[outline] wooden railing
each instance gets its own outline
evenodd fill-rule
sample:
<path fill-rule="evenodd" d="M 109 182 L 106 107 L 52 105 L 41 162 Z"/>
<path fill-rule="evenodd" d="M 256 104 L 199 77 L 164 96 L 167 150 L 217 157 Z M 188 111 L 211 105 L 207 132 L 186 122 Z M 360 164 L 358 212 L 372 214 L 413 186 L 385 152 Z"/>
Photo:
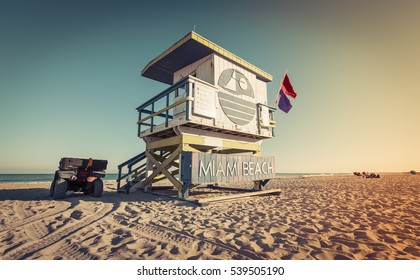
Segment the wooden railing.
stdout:
<path fill-rule="evenodd" d="M 261 128 L 266 128 L 271 129 L 272 135 L 274 138 L 274 129 L 276 125 L 276 123 L 274 120 L 274 114 L 273 114 L 277 109 L 268 105 L 260 103 L 259 104 L 258 102 L 257 107 L 258 132 L 261 133 Z M 263 119 L 263 115 L 262 111 L 264 107 L 267 108 L 268 112 L 268 123 L 265 123 Z"/>
<path fill-rule="evenodd" d="M 214 88 L 214 86 L 192 76 L 187 76 L 176 83 L 136 108 L 139 114 L 138 123 L 138 136 L 140 137 L 142 130 L 142 126 L 150 127 L 150 132 L 153 133 L 154 128 L 159 125 L 166 127 L 169 127 L 169 120 L 173 119 L 175 109 L 185 104 L 181 111 L 184 112 L 185 120 L 189 121 L 191 112 L 192 102 L 194 102 L 194 92 L 196 85 L 201 84 Z M 274 137 L 274 129 L 276 122 L 274 121 L 273 112 L 276 111 L 276 108 L 260 103 L 256 104 L 257 114 L 257 122 L 258 134 L 261 134 L 261 129 L 270 129 L 272 133 Z M 264 109 L 267 113 L 263 113 Z M 268 119 L 263 119 L 268 117 Z"/>
<path fill-rule="evenodd" d="M 169 120 L 174 118 L 172 113 L 171 115 L 171 110 L 180 105 L 185 104 L 186 119 L 189 120 L 190 104 L 191 99 L 190 96 L 192 90 L 191 87 L 193 77 L 188 76 L 173 85 L 136 108 L 139 114 L 138 125 L 138 136 L 140 136 L 142 126 L 146 126 L 150 127 L 150 131 L 153 132 L 154 127 L 163 123 L 165 127 L 168 127 Z M 185 95 L 182 99 L 176 99 L 176 98 Z M 144 113 L 147 116 L 143 117 Z"/>
<path fill-rule="evenodd" d="M 146 169 L 146 153 L 144 152 L 135 156 L 130 159 L 119 165 L 118 166 L 117 190 L 117 191 L 121 191 L 122 187 L 121 186 L 121 182 L 124 178 L 126 180 L 125 189 L 124 191 L 128 193 L 128 190 L 130 186 L 132 179 L 135 179 L 145 173 Z M 127 167 L 127 172 L 123 174 L 123 170 Z M 139 166 L 135 167 L 134 166 L 138 164 L 140 164 Z"/>

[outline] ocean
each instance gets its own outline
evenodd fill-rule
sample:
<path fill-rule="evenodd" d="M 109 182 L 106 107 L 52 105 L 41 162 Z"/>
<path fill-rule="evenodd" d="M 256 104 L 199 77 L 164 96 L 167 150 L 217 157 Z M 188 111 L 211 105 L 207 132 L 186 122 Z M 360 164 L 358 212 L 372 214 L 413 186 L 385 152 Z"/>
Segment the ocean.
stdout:
<path fill-rule="evenodd" d="M 54 174 L 0 174 L 0 183 L 21 182 L 50 182 L 54 179 Z M 111 180 L 116 181 L 118 174 L 114 174 L 110 173 L 111 174 L 106 174 L 104 180 Z"/>
<path fill-rule="evenodd" d="M 54 174 L 0 174 L 0 183 L 21 182 L 50 182 L 53 180 Z M 351 173 L 276 173 L 276 177 L 306 177 L 325 176 L 348 175 Z M 114 173 L 110 173 L 105 176 L 104 180 L 116 181 L 118 174 Z"/>

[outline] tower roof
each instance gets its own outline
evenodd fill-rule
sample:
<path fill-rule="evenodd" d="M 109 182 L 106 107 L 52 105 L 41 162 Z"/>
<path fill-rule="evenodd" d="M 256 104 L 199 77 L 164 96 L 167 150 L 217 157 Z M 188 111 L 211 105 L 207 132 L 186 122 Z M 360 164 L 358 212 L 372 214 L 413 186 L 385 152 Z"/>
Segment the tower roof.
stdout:
<path fill-rule="evenodd" d="M 173 80 L 173 74 L 179 70 L 210 54 L 215 53 L 243 67 L 256 75 L 258 79 L 267 82 L 272 81 L 272 76 L 264 71 L 226 50 L 198 34 L 194 32 L 190 32 L 185 36 L 146 65 L 141 72 L 141 75 L 167 84 L 172 84 Z"/>

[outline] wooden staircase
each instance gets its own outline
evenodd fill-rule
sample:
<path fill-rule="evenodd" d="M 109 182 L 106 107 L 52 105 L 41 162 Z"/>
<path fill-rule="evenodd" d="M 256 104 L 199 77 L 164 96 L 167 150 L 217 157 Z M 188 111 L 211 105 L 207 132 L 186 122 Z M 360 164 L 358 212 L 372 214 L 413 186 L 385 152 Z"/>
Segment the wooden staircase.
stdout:
<path fill-rule="evenodd" d="M 129 190 L 132 184 L 134 184 L 144 179 L 146 167 L 146 154 L 147 153 L 143 152 L 118 165 L 117 192 L 129 193 Z M 124 172 L 125 168 L 128 170 Z M 121 184 L 125 181 L 124 185 Z"/>
<path fill-rule="evenodd" d="M 143 152 L 118 165 L 117 191 L 118 192 L 129 194 L 131 187 L 138 184 L 146 179 L 147 159 L 147 152 Z M 166 159 L 169 155 L 170 151 L 160 151 L 160 155 L 156 155 L 154 156 L 162 160 Z M 151 183 L 154 183 L 162 180 L 166 178 L 164 174 L 159 174 L 158 176 L 154 177 Z M 174 171 L 173 170 L 174 175 L 179 174 L 179 169 Z M 124 172 L 125 168 L 127 170 Z"/>

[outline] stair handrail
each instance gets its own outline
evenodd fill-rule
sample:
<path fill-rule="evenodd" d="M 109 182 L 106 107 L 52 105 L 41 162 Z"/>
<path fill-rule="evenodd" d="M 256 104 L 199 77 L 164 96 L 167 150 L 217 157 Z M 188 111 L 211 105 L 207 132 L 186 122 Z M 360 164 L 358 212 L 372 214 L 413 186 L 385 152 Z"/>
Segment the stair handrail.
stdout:
<path fill-rule="evenodd" d="M 119 169 L 125 166 L 131 165 L 131 166 L 139 162 L 140 160 L 141 162 L 141 159 L 145 157 L 145 152 L 143 152 L 139 154 L 122 163 L 119 165 L 118 166 Z"/>
<path fill-rule="evenodd" d="M 116 181 L 117 181 L 117 191 L 120 190 L 121 184 L 121 180 L 124 178 L 128 177 L 128 182 L 129 184 L 131 180 L 130 175 L 133 173 L 137 172 L 138 170 L 137 168 L 133 170 L 132 171 L 132 166 L 138 163 L 146 158 L 146 153 L 144 152 L 141 153 L 133 157 L 119 165 L 118 166 L 118 177 Z M 127 166 L 128 170 L 127 174 L 122 175 L 122 169 Z"/>
<path fill-rule="evenodd" d="M 140 111 L 154 103 L 167 95 L 172 92 L 176 89 L 182 86 L 187 83 L 188 83 L 190 76 L 186 76 L 186 77 L 182 79 L 173 85 L 163 91 L 157 95 L 156 95 L 136 108 L 136 110 L 140 112 Z"/>

